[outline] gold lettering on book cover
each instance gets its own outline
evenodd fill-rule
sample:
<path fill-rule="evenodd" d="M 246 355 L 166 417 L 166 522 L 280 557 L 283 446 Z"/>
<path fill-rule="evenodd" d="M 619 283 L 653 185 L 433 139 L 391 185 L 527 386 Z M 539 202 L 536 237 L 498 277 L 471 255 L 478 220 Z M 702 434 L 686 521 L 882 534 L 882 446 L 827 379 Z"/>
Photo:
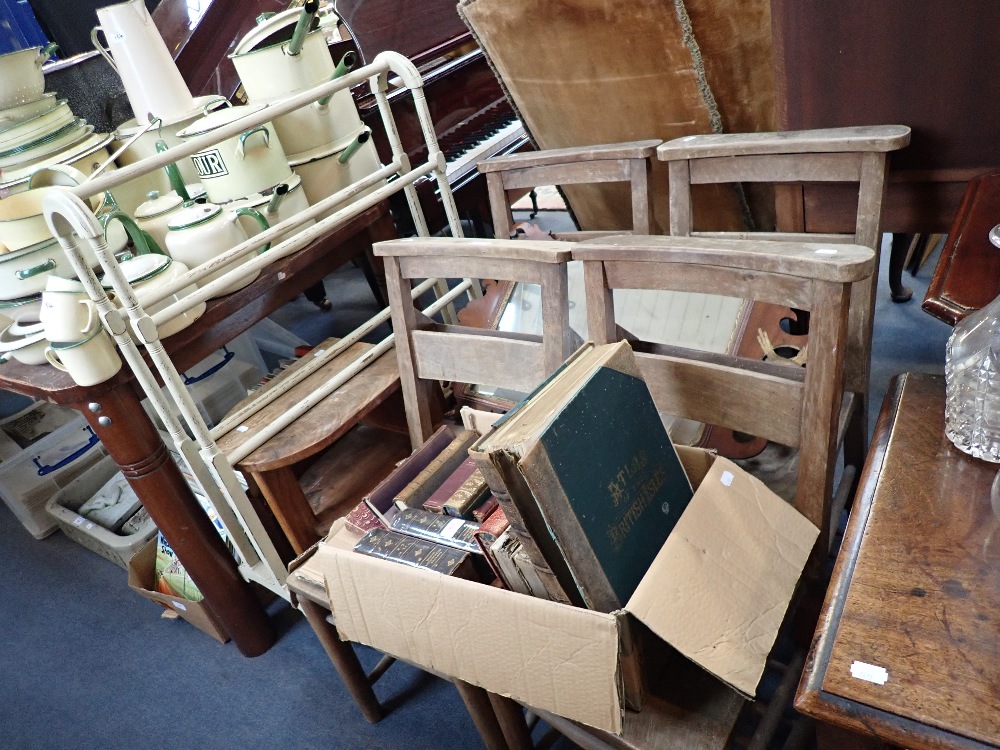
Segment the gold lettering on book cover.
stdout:
<path fill-rule="evenodd" d="M 644 513 L 665 483 L 667 476 L 667 470 L 662 464 L 658 464 L 652 474 L 640 479 L 636 474 L 629 475 L 629 479 L 634 479 L 635 499 L 620 518 L 614 523 L 609 526 L 607 532 L 613 546 L 616 550 L 620 550 L 624 545 L 633 527 L 642 517 Z M 632 498 L 632 493 L 626 484 L 620 497 L 627 499 Z M 669 507 L 665 503 L 664 512 L 668 511 Z M 649 461 L 644 461 L 642 466 L 646 466 Z"/>

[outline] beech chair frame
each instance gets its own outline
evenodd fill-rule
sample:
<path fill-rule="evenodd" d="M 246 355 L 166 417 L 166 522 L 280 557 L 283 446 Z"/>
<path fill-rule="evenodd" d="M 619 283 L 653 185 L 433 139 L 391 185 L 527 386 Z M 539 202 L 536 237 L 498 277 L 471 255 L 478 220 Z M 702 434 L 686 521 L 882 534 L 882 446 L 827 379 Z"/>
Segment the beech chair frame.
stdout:
<path fill-rule="evenodd" d="M 650 181 L 653 157 L 662 140 L 646 140 L 624 143 L 599 145 L 521 153 L 491 158 L 480 163 L 477 169 L 486 176 L 495 237 L 505 240 L 513 220 L 509 191 L 528 189 L 546 185 L 588 184 L 607 182 L 629 182 L 632 207 L 632 234 L 643 235 L 654 234 L 653 203 Z M 576 241 L 621 234 L 622 230 L 606 231 L 595 230 L 555 233 L 554 239 Z"/>
<path fill-rule="evenodd" d="M 720 239 L 760 239 L 780 241 L 850 243 L 873 249 L 877 264 L 882 237 L 882 210 L 887 184 L 888 154 L 909 144 L 910 128 L 898 124 L 779 132 L 695 135 L 675 139 L 658 146 L 657 158 L 668 163 L 669 183 L 669 234 L 673 236 L 710 237 Z M 769 183 L 775 185 L 779 226 L 805 228 L 807 211 L 802 184 L 812 182 L 858 183 L 858 202 L 854 233 L 842 234 L 801 231 L 729 232 L 700 231 L 694 227 L 692 185 L 728 183 Z M 867 403 L 869 388 L 871 342 L 878 271 L 852 286 L 845 385 L 852 397 L 847 430 L 844 437 L 844 462 L 858 474 L 867 451 L 868 433 Z M 809 343 L 810 359 L 816 354 L 816 345 Z"/>
<path fill-rule="evenodd" d="M 438 381 L 501 386 L 528 393 L 572 354 L 573 336 L 570 326 L 566 265 L 571 257 L 571 244 L 552 241 L 488 240 L 446 238 L 412 238 L 375 243 L 374 253 L 384 258 L 390 309 L 410 440 L 415 449 L 434 432 L 431 391 Z M 539 284 L 542 289 L 542 336 L 438 323 L 418 311 L 410 294 L 411 279 L 435 278 L 497 279 Z"/>
<path fill-rule="evenodd" d="M 659 410 L 672 414 L 747 431 L 798 448 L 801 457 L 795 506 L 822 531 L 813 555 L 824 557 L 832 527 L 833 487 L 839 434 L 843 431 L 842 409 L 851 289 L 871 276 L 876 266 L 875 251 L 859 245 L 700 238 L 624 236 L 575 244 L 573 258 L 583 261 L 591 337 L 599 344 L 619 339 L 612 297 L 615 288 L 712 292 L 794 306 L 811 312 L 812 361 L 806 369 L 657 344 L 645 352 L 637 345 L 637 359 Z M 541 710 L 534 713 L 585 749 L 627 748 L 657 750 L 693 747 L 724 747 L 745 703 L 735 692 L 702 672 L 666 687 L 667 693 L 652 689 L 641 712 L 627 712 L 622 737 L 599 731 Z M 520 704 L 493 693 L 489 696 L 509 747 L 524 750 L 533 747 Z M 772 732 L 791 697 L 803 665 L 801 651 L 787 664 L 768 663 L 784 673 L 779 689 L 757 726 L 760 734 Z M 696 707 L 685 706 L 684 690 L 699 694 Z"/>

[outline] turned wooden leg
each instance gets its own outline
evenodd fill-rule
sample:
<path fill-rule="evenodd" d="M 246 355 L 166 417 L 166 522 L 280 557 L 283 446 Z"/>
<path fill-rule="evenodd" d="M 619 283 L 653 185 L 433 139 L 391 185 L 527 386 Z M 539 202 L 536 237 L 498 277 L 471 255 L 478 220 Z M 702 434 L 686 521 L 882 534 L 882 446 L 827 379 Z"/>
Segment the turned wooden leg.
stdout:
<path fill-rule="evenodd" d="M 257 656 L 267 651 L 277 639 L 274 627 L 249 585 L 242 577 L 233 558 L 205 512 L 197 501 L 132 389 L 127 387 L 116 389 L 73 407 L 82 412 L 141 500 L 151 518 L 160 530 L 203 595 L 205 603 L 217 617 L 240 651 L 247 656 Z"/>
<path fill-rule="evenodd" d="M 523 708 L 514 700 L 489 692 L 489 699 L 510 750 L 533 750 L 533 744 L 525 717 Z"/>
<path fill-rule="evenodd" d="M 454 683 L 484 743 L 489 750 L 508 750 L 508 746 L 496 714 L 494 712 L 488 693 L 483 689 L 457 679 Z"/>
<path fill-rule="evenodd" d="M 320 642 L 365 719 L 371 723 L 377 723 L 384 715 L 384 711 L 375 695 L 368 677 L 358 659 L 352 645 L 341 640 L 335 626 L 326 619 L 327 611 L 314 602 L 301 597 L 299 605 Z"/>

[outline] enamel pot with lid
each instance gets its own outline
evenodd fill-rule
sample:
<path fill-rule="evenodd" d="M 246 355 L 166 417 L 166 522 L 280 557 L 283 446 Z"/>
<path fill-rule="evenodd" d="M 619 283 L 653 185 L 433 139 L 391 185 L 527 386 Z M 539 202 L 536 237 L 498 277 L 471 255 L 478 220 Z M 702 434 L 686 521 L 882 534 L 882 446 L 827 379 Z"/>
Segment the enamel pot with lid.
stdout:
<path fill-rule="evenodd" d="M 233 200 L 263 191 L 289 179 L 292 173 L 285 153 L 271 123 L 265 122 L 259 125 L 248 125 L 244 131 L 196 153 L 191 157 L 209 199 L 217 203 Z M 216 111 L 206 115 L 178 133 L 182 139 L 204 135 L 224 126 L 259 112 L 262 106 L 241 106 Z"/>
<path fill-rule="evenodd" d="M 160 247 L 165 247 L 169 221 L 175 213 L 183 208 L 185 202 L 183 198 L 173 191 L 163 195 L 154 190 L 147 195 L 147 200 L 135 209 L 134 216 L 139 226 L 151 236 Z"/>
<path fill-rule="evenodd" d="M 189 205 L 173 214 L 168 224 L 166 247 L 171 256 L 192 268 L 202 265 L 248 239 L 248 235 L 239 221 L 240 216 L 251 216 L 263 230 L 269 229 L 269 223 L 261 213 L 251 208 L 240 208 L 234 211 L 225 211 L 221 206 L 208 203 Z M 200 280 L 198 284 L 202 286 L 237 268 L 257 253 L 252 250 L 224 265 L 217 271 Z M 251 283 L 261 273 L 258 269 L 242 277 L 226 287 L 218 296 L 233 292 Z M 268 243 L 257 252 L 268 250 Z"/>

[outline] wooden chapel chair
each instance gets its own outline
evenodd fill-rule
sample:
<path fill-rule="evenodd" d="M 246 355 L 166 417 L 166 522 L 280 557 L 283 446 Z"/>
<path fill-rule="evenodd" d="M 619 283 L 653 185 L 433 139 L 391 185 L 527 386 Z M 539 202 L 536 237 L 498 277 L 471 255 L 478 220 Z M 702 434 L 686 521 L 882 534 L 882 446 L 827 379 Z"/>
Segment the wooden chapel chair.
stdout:
<path fill-rule="evenodd" d="M 571 244 L 551 241 L 489 240 L 441 238 L 412 238 L 378 243 L 373 248 L 384 261 L 399 372 L 412 446 L 416 449 L 435 429 L 431 412 L 431 390 L 441 382 L 501 386 L 527 394 L 572 353 L 573 337 L 569 324 L 566 266 L 571 256 Z M 542 335 L 495 331 L 476 327 L 439 324 L 419 312 L 409 294 L 411 279 L 437 278 L 499 279 L 541 285 L 542 315 Z"/>
<path fill-rule="evenodd" d="M 669 165 L 669 235 L 682 236 L 852 243 L 873 249 L 876 259 L 876 271 L 852 286 L 845 374 L 845 418 L 848 424 L 843 438 L 845 471 L 858 475 L 867 453 L 870 356 L 879 252 L 882 239 L 882 206 L 886 189 L 888 154 L 909 144 L 911 129 L 900 124 L 781 132 L 696 135 L 674 139 L 658 146 L 657 157 Z M 693 186 L 704 185 L 764 183 L 774 185 L 778 227 L 810 228 L 810 206 L 804 202 L 802 184 L 819 182 L 853 183 L 857 185 L 857 205 L 854 232 L 846 234 L 778 231 L 744 232 L 712 232 L 695 225 Z M 837 517 L 854 490 L 852 482 L 831 512 Z M 815 353 L 815 346 L 810 339 L 808 357 Z"/>
<path fill-rule="evenodd" d="M 613 182 L 628 182 L 631 202 L 632 233 L 643 235 L 654 234 L 652 195 L 650 180 L 653 159 L 660 140 L 641 141 L 529 152 L 496 157 L 480 162 L 477 169 L 486 175 L 495 237 L 506 239 L 513 221 L 510 192 L 548 185 L 565 185 Z M 555 239 L 578 241 L 610 234 L 621 234 L 622 230 L 594 230 L 554 234 Z"/>
<path fill-rule="evenodd" d="M 583 261 L 591 338 L 600 344 L 619 340 L 612 297 L 614 289 L 659 289 L 711 292 L 793 306 L 811 312 L 809 367 L 801 368 L 661 345 L 647 349 L 635 344 L 639 365 L 660 412 L 725 426 L 797 448 L 800 458 L 795 506 L 821 530 L 812 554 L 826 558 L 825 544 L 832 532 L 831 515 L 845 378 L 852 288 L 870 278 L 876 266 L 874 251 L 861 245 L 652 236 L 624 236 L 574 245 L 574 258 Z M 583 748 L 630 748 L 650 750 L 726 747 L 747 702 L 727 686 L 689 663 L 673 663 L 661 675 L 647 674 L 647 698 L 641 712 L 626 712 L 622 736 L 611 735 L 543 711 L 533 712 Z M 776 728 L 798 681 L 807 642 L 785 664 L 771 658 L 768 666 L 781 676 L 781 683 L 756 726 L 765 735 Z M 532 747 L 520 704 L 493 694 L 489 695 L 510 747 L 522 750 Z M 800 583 L 800 590 L 812 583 L 807 571 Z M 758 736 L 748 746 L 767 747 Z M 783 627 L 791 627 L 791 607 Z"/>
<path fill-rule="evenodd" d="M 569 334 L 566 265 L 571 255 L 568 244 L 556 242 L 458 240 L 449 238 L 412 238 L 375 244 L 375 254 L 384 258 L 396 353 L 382 356 L 390 358 L 393 376 L 398 367 L 410 440 L 414 449 L 433 433 L 441 399 L 431 389 L 440 389 L 439 381 L 485 384 L 529 391 L 571 355 L 572 338 Z M 410 279 L 434 277 L 478 279 L 482 276 L 541 284 L 543 295 L 543 335 L 505 334 L 477 328 L 439 324 L 422 313 L 410 294 Z M 330 615 L 321 573 L 307 570 L 310 558 L 306 554 L 291 565 L 289 581 L 299 604 L 367 721 L 378 721 L 385 712 L 371 688 L 395 659 L 387 655 L 366 675 L 350 643 L 342 640 Z M 485 691 L 458 680 L 453 680 L 488 748 L 504 750 L 506 746 Z"/>

